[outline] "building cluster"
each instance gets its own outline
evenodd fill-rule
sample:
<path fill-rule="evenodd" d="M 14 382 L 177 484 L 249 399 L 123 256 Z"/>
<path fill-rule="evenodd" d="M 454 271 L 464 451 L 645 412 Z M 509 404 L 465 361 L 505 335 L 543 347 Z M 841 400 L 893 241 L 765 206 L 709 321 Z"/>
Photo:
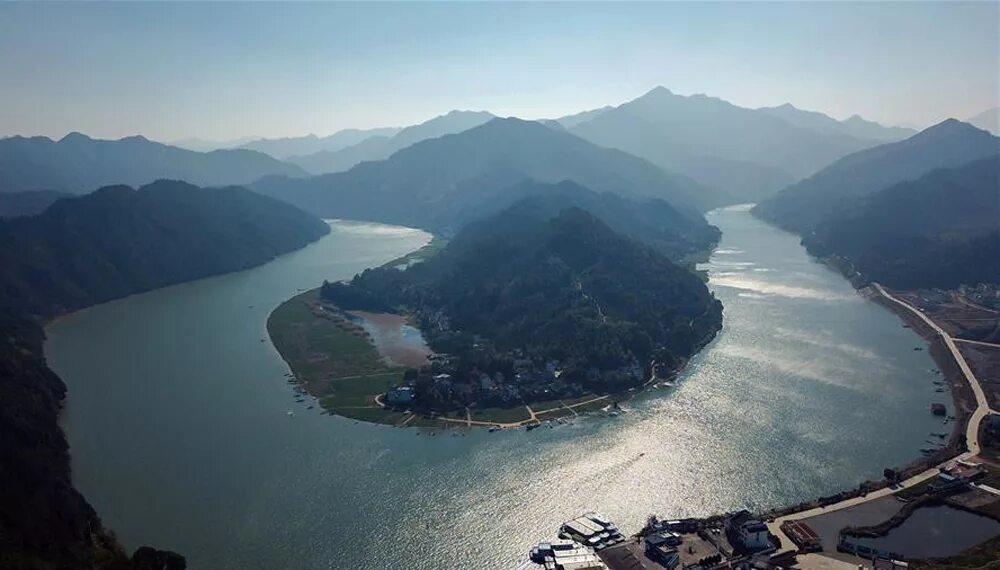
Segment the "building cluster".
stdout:
<path fill-rule="evenodd" d="M 497 355 L 488 347 L 483 347 L 484 353 L 476 356 L 477 366 L 463 365 L 460 357 L 438 354 L 433 356 L 430 365 L 409 376 L 401 386 L 388 390 L 384 402 L 391 407 L 415 407 L 430 411 L 444 411 L 465 407 L 505 407 L 538 401 L 579 398 L 591 393 L 586 386 L 602 385 L 623 387 L 641 384 L 646 372 L 645 367 L 635 359 L 615 369 L 601 370 L 594 368 L 579 370 L 557 359 L 541 360 L 527 358 L 517 351 Z"/>
<path fill-rule="evenodd" d="M 771 536 L 767 527 L 762 521 L 754 516 L 748 510 L 742 510 L 725 516 L 725 526 L 726 532 L 732 544 L 745 552 L 750 553 L 760 552 L 774 548 L 771 542 Z"/>

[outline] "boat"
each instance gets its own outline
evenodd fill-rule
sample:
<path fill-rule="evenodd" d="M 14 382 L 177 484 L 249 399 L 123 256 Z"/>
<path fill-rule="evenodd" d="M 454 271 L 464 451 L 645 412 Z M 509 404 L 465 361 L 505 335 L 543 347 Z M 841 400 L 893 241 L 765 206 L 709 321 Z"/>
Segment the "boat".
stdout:
<path fill-rule="evenodd" d="M 290 410 L 285 413 L 289 416 L 289 417 L 294 416 L 294 412 Z"/>

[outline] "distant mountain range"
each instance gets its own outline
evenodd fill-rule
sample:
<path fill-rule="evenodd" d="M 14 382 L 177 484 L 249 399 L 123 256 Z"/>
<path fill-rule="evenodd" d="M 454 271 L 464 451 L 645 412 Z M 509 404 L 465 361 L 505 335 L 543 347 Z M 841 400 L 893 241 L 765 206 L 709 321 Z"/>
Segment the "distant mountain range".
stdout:
<path fill-rule="evenodd" d="M 571 132 L 599 145 L 620 149 L 645 159 L 667 170 L 687 175 L 703 184 L 716 187 L 732 195 L 736 201 L 756 201 L 852 152 L 875 145 L 881 141 L 906 136 L 906 130 L 883 128 L 874 123 L 850 120 L 842 124 L 821 114 L 802 111 L 790 106 L 758 110 L 739 107 L 720 99 L 699 95 L 689 97 L 677 95 L 661 86 L 634 100 L 597 113 L 593 117 L 570 128 Z M 871 132 L 879 138 L 870 139 L 857 138 L 849 132 Z"/>
<path fill-rule="evenodd" d="M 454 210 L 454 203 L 461 203 L 467 208 L 488 200 L 497 192 L 529 179 L 545 182 L 571 181 L 597 192 L 610 192 L 630 197 L 660 198 L 694 218 L 701 218 L 696 210 L 705 210 L 729 202 L 729 197 L 683 176 L 670 174 L 641 159 L 617 150 L 599 147 L 571 134 L 535 122 L 510 118 L 498 119 L 460 133 L 423 141 L 398 151 L 387 160 L 360 164 L 348 171 L 304 179 L 268 177 L 252 185 L 254 190 L 289 202 L 324 217 L 343 217 L 413 225 L 433 229 L 453 225 L 440 214 Z"/>
<path fill-rule="evenodd" d="M 819 112 L 803 110 L 797 108 L 790 104 L 785 104 L 777 107 L 764 107 L 757 110 L 782 119 L 793 125 L 829 135 L 844 135 L 863 140 L 890 142 L 904 139 L 918 132 L 913 129 L 902 127 L 884 126 L 876 122 L 866 120 L 856 114 L 844 120 L 840 121 Z"/>
<path fill-rule="evenodd" d="M 346 146 L 336 150 L 325 150 L 308 154 L 287 157 L 287 160 L 301 167 L 312 174 L 321 174 L 345 171 L 362 162 L 383 160 L 402 149 L 424 140 L 461 132 L 487 122 L 495 117 L 488 112 L 462 111 L 456 110 L 416 125 L 401 129 L 391 136 L 385 135 L 369 136 L 352 145 Z"/>
<path fill-rule="evenodd" d="M 570 129 L 580 124 L 588 121 L 614 108 L 609 105 L 600 108 L 584 111 L 562 117 L 552 120 L 567 129 Z"/>
<path fill-rule="evenodd" d="M 1000 139 L 985 131 L 950 118 L 903 141 L 881 145 L 848 155 L 808 178 L 786 188 L 776 195 L 757 205 L 754 209 L 755 214 L 784 228 L 806 234 L 827 218 L 854 205 L 858 199 L 875 193 L 897 183 L 916 179 L 935 169 L 957 167 L 975 160 L 1000 153 Z"/>
<path fill-rule="evenodd" d="M 861 197 L 849 206 L 825 219 L 815 230 L 805 236 L 804 242 L 811 253 L 821 257 L 836 256 L 854 278 L 867 282 L 873 280 L 898 288 L 950 287 L 987 282 L 1000 283 L 1000 153 L 955 168 L 936 170 L 914 180 L 898 183 L 872 195 Z"/>
<path fill-rule="evenodd" d="M 82 193 L 104 186 L 118 184 L 137 186 L 163 178 L 180 179 L 199 185 L 219 185 L 248 183 L 268 175 L 302 176 L 306 174 L 297 166 L 282 162 L 262 153 L 246 150 L 219 150 L 201 153 L 154 142 L 140 136 L 129 137 L 117 140 L 98 140 L 79 133 L 72 133 L 57 141 L 44 137 L 13 137 L 0 139 L 0 192 L 17 192 L 41 190 Z"/>
<path fill-rule="evenodd" d="M 308 155 L 320 152 L 333 152 L 359 143 L 367 139 L 374 137 L 384 138 L 391 137 L 402 129 L 395 127 L 367 129 L 344 129 L 327 136 L 321 137 L 312 134 L 300 137 L 276 138 L 262 138 L 249 141 L 235 146 L 237 148 L 252 150 L 265 153 L 279 159 L 286 159 L 290 157 Z"/>
<path fill-rule="evenodd" d="M 1000 107 L 994 107 L 976 115 L 968 119 L 967 122 L 977 127 L 988 131 L 995 135 L 1000 135 Z"/>

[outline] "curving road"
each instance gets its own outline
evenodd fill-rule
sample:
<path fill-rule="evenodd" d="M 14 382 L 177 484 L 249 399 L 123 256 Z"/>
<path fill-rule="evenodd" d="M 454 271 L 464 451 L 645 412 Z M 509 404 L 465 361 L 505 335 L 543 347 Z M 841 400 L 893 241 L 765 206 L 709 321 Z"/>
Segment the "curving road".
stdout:
<path fill-rule="evenodd" d="M 776 519 L 767 525 L 772 533 L 781 538 L 783 545 L 794 545 L 790 538 L 781 530 L 780 525 L 787 520 L 800 520 L 821 514 L 839 510 L 896 493 L 903 489 L 911 487 L 937 475 L 942 467 L 955 461 L 968 459 L 978 454 L 981 450 L 978 435 L 982 420 L 990 413 L 1000 413 L 990 408 L 979 381 L 976 377 L 958 348 L 954 339 L 922 312 L 908 303 L 892 295 L 877 283 L 872 283 L 873 288 L 886 299 L 903 307 L 917 316 L 941 337 L 976 396 L 977 407 L 970 417 L 966 429 L 966 439 L 968 450 L 904 481 L 894 488 L 886 487 L 872 492 L 823 507 L 819 507 L 787 515 Z"/>

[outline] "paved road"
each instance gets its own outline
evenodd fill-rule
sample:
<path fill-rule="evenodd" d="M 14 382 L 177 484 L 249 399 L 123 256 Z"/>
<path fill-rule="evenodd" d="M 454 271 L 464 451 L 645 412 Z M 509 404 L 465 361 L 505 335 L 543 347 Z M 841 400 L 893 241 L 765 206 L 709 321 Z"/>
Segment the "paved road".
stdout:
<path fill-rule="evenodd" d="M 972 455 L 976 455 L 981 451 L 978 439 L 979 428 L 983 418 L 990 413 L 997 413 L 991 409 L 979 381 L 975 376 L 956 344 L 955 339 L 948 334 L 932 320 L 921 311 L 908 303 L 891 295 L 879 283 L 873 283 L 873 287 L 887 299 L 905 308 L 921 319 L 940 336 L 952 355 L 974 392 L 977 403 L 977 408 L 973 413 L 967 425 L 966 434 L 967 445 Z"/>
<path fill-rule="evenodd" d="M 903 489 L 911 487 L 937 475 L 942 467 L 954 461 L 968 459 L 980 453 L 980 446 L 978 438 L 979 429 L 982 419 L 990 413 L 998 413 L 990 408 L 979 382 L 956 345 L 955 340 L 922 312 L 908 303 L 890 294 L 879 283 L 873 283 L 873 288 L 888 300 L 903 307 L 917 316 L 940 336 L 955 360 L 976 396 L 977 407 L 969 419 L 966 430 L 966 440 L 969 451 L 963 453 L 906 480 L 894 488 L 885 487 L 862 496 L 849 499 L 824 507 L 820 507 L 780 517 L 767 525 L 772 533 L 782 539 L 782 546 L 793 547 L 794 543 L 779 527 L 784 521 L 804 519 L 821 514 L 839 510 L 892 494 Z"/>
<path fill-rule="evenodd" d="M 979 345 L 996 348 L 1000 348 L 1000 343 L 995 343 L 980 341 L 971 340 L 965 339 L 955 338 L 954 340 L 957 342 L 967 343 L 970 344 Z"/>

